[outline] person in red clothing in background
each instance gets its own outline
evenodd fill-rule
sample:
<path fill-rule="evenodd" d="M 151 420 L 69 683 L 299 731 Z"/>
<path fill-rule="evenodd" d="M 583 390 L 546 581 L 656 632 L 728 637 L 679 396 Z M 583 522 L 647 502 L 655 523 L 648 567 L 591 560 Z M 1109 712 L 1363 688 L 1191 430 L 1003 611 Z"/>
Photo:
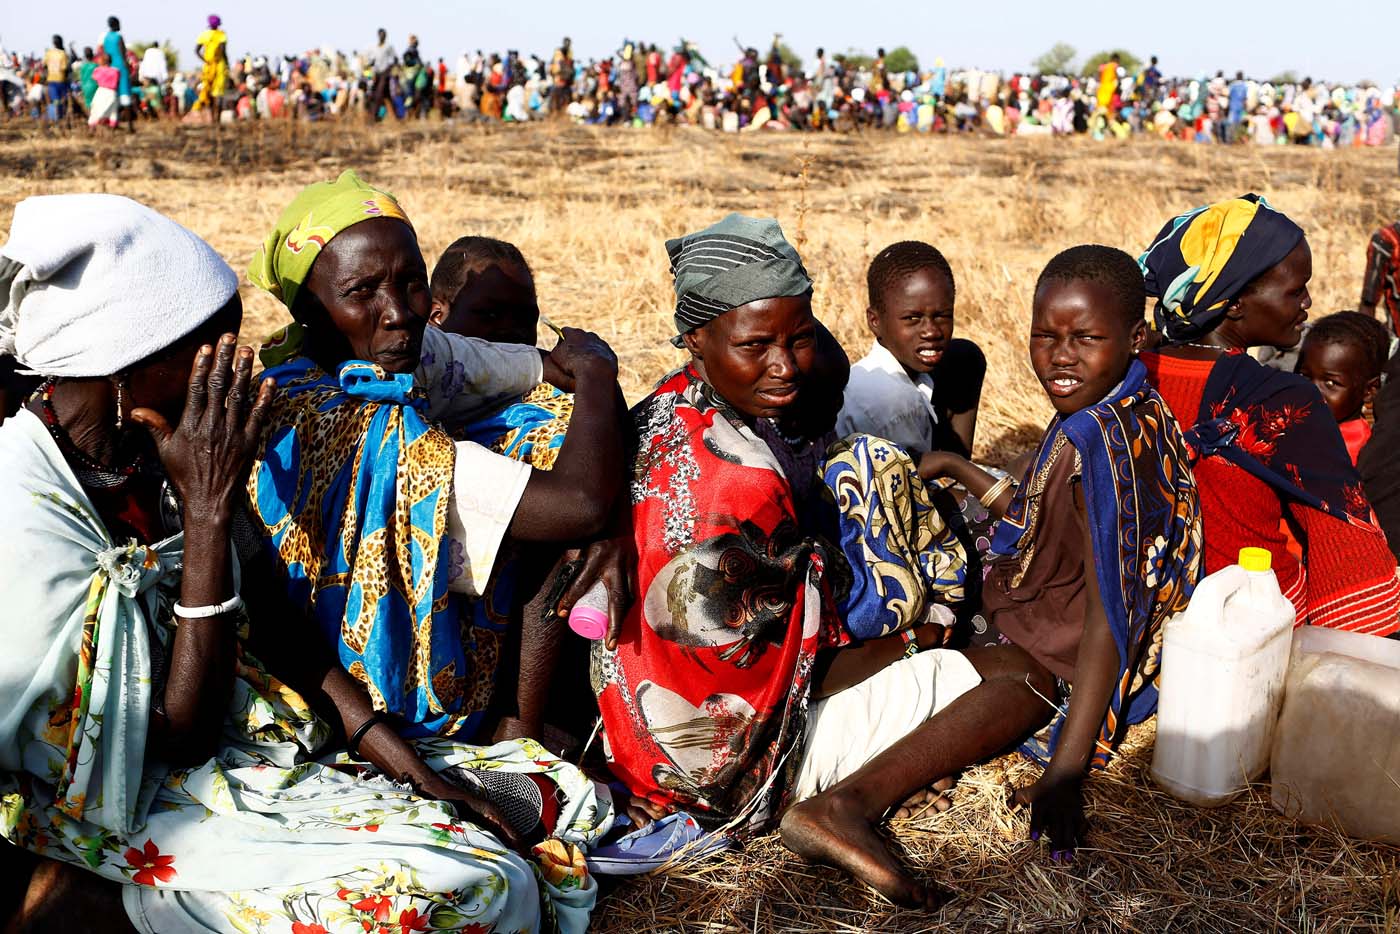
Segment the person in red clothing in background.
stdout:
<path fill-rule="evenodd" d="M 1296 372 L 1315 385 L 1338 423 L 1346 448 L 1354 465 L 1372 435 L 1371 425 L 1365 417 L 1365 409 L 1373 403 L 1381 384 L 1382 373 L 1389 355 L 1390 344 L 1388 329 L 1377 318 L 1353 311 L 1342 311 L 1319 319 L 1304 338 Z"/>
<path fill-rule="evenodd" d="M 1141 354 L 1151 380 L 1181 422 L 1192 450 L 1204 520 L 1207 573 L 1233 563 L 1243 545 L 1269 548 L 1281 589 L 1295 606 L 1298 622 L 1387 636 L 1400 628 L 1400 581 L 1384 533 L 1373 523 L 1371 508 L 1336 423 L 1316 387 L 1300 376 L 1263 367 L 1244 352 L 1252 346 L 1290 347 L 1298 344 L 1311 302 L 1307 286 L 1312 274 L 1312 255 L 1302 228 L 1252 193 L 1201 208 L 1170 220 L 1140 259 L 1148 294 L 1157 298 L 1156 322 L 1165 342 L 1156 352 Z M 1301 556 L 1289 553 L 1289 537 L 1300 543 Z"/>

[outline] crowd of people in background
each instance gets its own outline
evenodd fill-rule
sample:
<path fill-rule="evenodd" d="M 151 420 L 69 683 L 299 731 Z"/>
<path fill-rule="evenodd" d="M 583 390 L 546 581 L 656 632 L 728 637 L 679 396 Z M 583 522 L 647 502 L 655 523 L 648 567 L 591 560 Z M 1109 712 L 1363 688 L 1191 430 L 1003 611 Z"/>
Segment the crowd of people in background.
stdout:
<path fill-rule="evenodd" d="M 1084 135 L 1107 140 L 1143 135 L 1206 143 L 1296 144 L 1330 147 L 1390 144 L 1400 128 L 1399 83 L 1317 81 L 1288 74 L 1264 80 L 1244 73 L 1167 77 L 1155 56 L 1143 63 L 1122 52 L 1094 56 L 1077 69 L 1065 62 L 1018 72 L 946 65 L 941 57 L 925 68 L 910 51 L 830 54 L 820 47 L 810 60 L 800 60 L 775 34 L 766 53 L 735 38 L 738 58 L 730 65 L 708 59 L 684 37 L 673 45 L 624 39 L 612 55 L 585 59 L 566 36 L 547 58 L 532 53 L 468 51 L 437 57 L 423 51 L 412 34 L 400 51 L 383 28 L 369 47 L 347 53 L 330 47 L 285 54 L 230 54 L 220 18 L 213 14 L 192 44 L 199 69 L 181 70 L 171 45 L 128 47 L 115 16 L 98 44 L 79 49 L 56 34 L 49 49 L 25 55 L 0 50 L 0 109 L 5 116 L 133 129 L 140 118 L 232 122 L 259 119 L 443 119 L 466 123 L 553 120 L 609 126 L 687 125 L 728 132 L 879 129 L 909 133 L 972 133 L 991 136 Z"/>

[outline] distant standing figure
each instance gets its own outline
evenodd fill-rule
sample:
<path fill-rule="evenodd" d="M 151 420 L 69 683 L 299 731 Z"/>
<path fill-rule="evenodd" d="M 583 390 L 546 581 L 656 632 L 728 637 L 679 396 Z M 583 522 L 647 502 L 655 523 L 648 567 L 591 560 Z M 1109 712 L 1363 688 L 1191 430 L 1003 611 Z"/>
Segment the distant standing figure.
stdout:
<path fill-rule="evenodd" d="M 90 112 L 98 86 L 93 76 L 97 63 L 93 49 L 85 46 L 82 61 L 78 67 L 78 79 L 83 99 L 84 110 Z"/>
<path fill-rule="evenodd" d="M 169 69 L 164 49 L 157 45 L 151 45 L 144 52 L 139 64 L 137 74 L 138 82 L 143 84 L 148 81 L 153 81 L 161 87 L 169 82 Z"/>
<path fill-rule="evenodd" d="M 127 56 L 127 52 L 118 17 L 112 16 L 107 19 L 109 30 L 103 40 L 103 49 L 109 59 L 109 64 L 118 72 L 118 80 L 115 91 L 116 95 L 117 117 L 127 117 L 129 129 L 134 132 L 135 118 L 131 93 L 131 74 Z"/>
<path fill-rule="evenodd" d="M 97 64 L 92 73 L 95 89 L 89 109 L 88 126 L 93 127 L 104 125 L 113 128 L 117 127 L 119 106 L 118 90 L 120 82 L 120 71 L 111 64 L 111 58 L 105 50 L 97 54 Z"/>
<path fill-rule="evenodd" d="M 378 43 L 373 53 L 372 61 L 373 73 L 373 83 L 369 103 L 369 111 L 372 120 L 379 120 L 379 109 L 388 102 L 390 93 L 390 84 L 393 72 L 398 60 L 397 54 L 392 45 L 387 42 L 387 31 L 381 27 L 378 31 Z"/>
<path fill-rule="evenodd" d="M 66 115 L 69 92 L 69 56 L 64 49 L 62 37 L 56 34 L 52 38 L 53 46 L 45 52 L 44 61 L 46 73 L 48 105 L 47 110 L 48 119 L 52 122 L 56 122 Z"/>
<path fill-rule="evenodd" d="M 221 17 L 211 14 L 207 20 L 208 28 L 196 38 L 196 52 L 203 63 L 199 96 L 193 109 L 213 108 L 215 121 L 218 121 L 228 78 L 227 35 L 221 28 Z"/>
<path fill-rule="evenodd" d="M 1099 68 L 1099 81 L 1097 93 L 1097 101 L 1099 108 L 1107 110 L 1110 106 L 1118 86 L 1118 75 L 1119 63 L 1116 57 L 1112 57 Z"/>

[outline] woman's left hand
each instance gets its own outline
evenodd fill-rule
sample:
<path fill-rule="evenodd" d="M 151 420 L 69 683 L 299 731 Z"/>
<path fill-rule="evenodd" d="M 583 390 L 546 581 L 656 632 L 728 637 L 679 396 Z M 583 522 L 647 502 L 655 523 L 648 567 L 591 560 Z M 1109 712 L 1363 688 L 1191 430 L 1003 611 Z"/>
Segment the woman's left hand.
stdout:
<path fill-rule="evenodd" d="M 258 448 L 276 387 L 270 378 L 253 388 L 253 354 L 250 348 L 236 349 L 236 334 L 224 334 L 215 347 L 206 346 L 198 352 L 189 380 L 186 401 L 179 424 L 173 427 L 154 409 L 139 407 L 130 412 L 131 420 L 145 427 L 153 437 L 161 464 L 182 498 L 188 526 L 198 526 L 215 516 L 227 520 L 241 495 Z"/>
<path fill-rule="evenodd" d="M 1035 841 L 1048 832 L 1052 858 L 1055 862 L 1072 860 L 1075 848 L 1085 841 L 1088 825 L 1083 806 L 1083 774 L 1058 775 L 1048 770 L 1037 781 L 1012 793 L 1011 804 L 1031 807 L 1030 838 Z"/>
<path fill-rule="evenodd" d="M 622 623 L 633 599 L 633 585 L 637 562 L 630 531 L 614 537 L 599 539 L 580 549 L 573 549 L 565 553 L 564 562 L 582 561 L 582 566 L 558 601 L 556 611 L 560 617 L 566 617 L 576 602 L 599 580 L 603 582 L 608 594 L 609 625 L 605 637 L 605 646 L 610 652 L 616 649 Z"/>

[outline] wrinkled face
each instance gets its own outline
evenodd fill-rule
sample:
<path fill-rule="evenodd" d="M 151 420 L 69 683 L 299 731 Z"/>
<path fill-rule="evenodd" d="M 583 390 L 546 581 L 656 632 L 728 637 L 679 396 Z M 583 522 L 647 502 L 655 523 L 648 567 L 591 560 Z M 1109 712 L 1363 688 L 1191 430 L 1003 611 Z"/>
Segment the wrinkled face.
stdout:
<path fill-rule="evenodd" d="M 1034 298 L 1029 345 L 1031 364 L 1056 411 L 1065 416 L 1100 402 L 1124 377 L 1134 354 L 1140 349 L 1146 333 L 1146 323 L 1141 318 L 1130 324 L 1110 289 L 1101 283 L 1083 280 L 1049 281 L 1042 283 Z"/>
<path fill-rule="evenodd" d="M 315 261 L 297 299 L 296 315 L 316 332 L 319 347 L 338 364 L 355 358 L 377 364 L 389 373 L 412 373 L 419 365 L 423 332 L 432 308 L 427 269 L 412 228 L 396 218 L 375 218 L 355 225 L 339 233 L 325 247 Z M 322 343 L 321 329 L 331 329 L 336 336 Z"/>
<path fill-rule="evenodd" d="M 451 304 L 435 299 L 432 305 L 431 322 L 442 330 L 470 337 L 477 337 L 491 342 L 536 345 L 539 310 L 533 278 L 528 271 L 512 263 L 490 265 L 481 270 L 470 272 Z"/>
<path fill-rule="evenodd" d="M 1316 386 L 1338 423 L 1360 417 L 1365 404 L 1373 398 L 1378 388 L 1379 380 L 1368 376 L 1368 363 L 1364 352 L 1353 344 L 1308 339 L 1304 342 L 1299 361 L 1297 372 Z"/>
<path fill-rule="evenodd" d="M 952 283 L 935 269 L 919 269 L 889 285 L 880 297 L 882 307 L 867 309 L 867 323 L 877 339 L 910 374 L 930 373 L 943 357 L 954 331 L 954 299 Z"/>
<path fill-rule="evenodd" d="M 798 402 L 804 379 L 810 374 L 815 364 L 817 324 L 812 312 L 810 295 L 764 299 L 734 308 L 683 337 L 701 376 L 731 405 L 744 416 L 777 418 Z"/>
<path fill-rule="evenodd" d="M 1305 238 L 1278 264 L 1255 280 L 1237 299 L 1239 326 L 1247 346 L 1268 346 L 1286 348 L 1297 345 L 1302 336 L 1302 328 L 1312 303 L 1308 287 L 1312 274 L 1312 258 L 1309 246 Z"/>
<path fill-rule="evenodd" d="M 212 317 L 197 329 L 168 347 L 131 367 L 127 372 L 127 408 L 146 407 L 156 410 L 174 426 L 183 412 L 192 369 L 199 349 L 206 344 L 216 348 L 219 338 L 226 333 L 238 334 L 244 313 L 240 297 L 236 290 L 226 304 Z"/>

